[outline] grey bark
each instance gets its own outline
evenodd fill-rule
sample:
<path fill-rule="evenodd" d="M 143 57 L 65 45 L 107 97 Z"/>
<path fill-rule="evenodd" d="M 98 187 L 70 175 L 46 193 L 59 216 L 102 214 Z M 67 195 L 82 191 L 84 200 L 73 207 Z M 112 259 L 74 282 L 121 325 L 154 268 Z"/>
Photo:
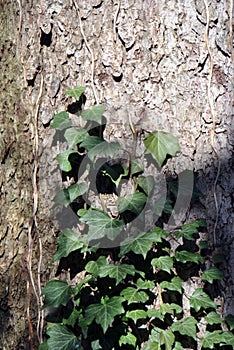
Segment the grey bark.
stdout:
<path fill-rule="evenodd" d="M 52 198 L 61 184 L 61 177 L 54 158 L 58 153 L 58 145 L 54 143 L 54 132 L 49 126 L 54 114 L 66 109 L 72 102 L 64 93 L 66 89 L 81 85 L 86 87 L 87 108 L 98 102 L 106 105 L 105 116 L 110 124 L 104 133 L 107 139 L 120 141 L 128 148 L 131 136 L 131 122 L 135 128 L 149 131 L 162 130 L 170 132 L 180 140 L 181 154 L 168 162 L 165 171 L 177 174 L 187 169 L 196 171 L 198 186 L 204 195 L 200 204 L 190 210 L 189 219 L 206 215 L 210 241 L 215 244 L 214 250 L 227 250 L 226 259 L 223 263 L 225 278 L 222 288 L 225 304 L 223 313 L 234 313 L 234 246 L 233 181 L 231 160 L 233 143 L 231 126 L 232 116 L 232 2 L 227 0 L 159 1 L 126 0 L 60 1 L 32 1 L 20 0 L 13 3 L 9 1 L 0 1 L 1 59 L 1 175 L 0 179 L 2 208 L 0 229 L 1 249 L 1 284 L 0 295 L 2 320 L 0 326 L 3 349 L 34 348 L 37 341 L 36 328 L 40 303 L 35 297 L 31 281 L 33 276 L 36 291 L 39 298 L 41 288 L 56 272 L 50 258 L 55 250 L 54 235 L 58 229 L 51 217 Z M 205 35 L 208 16 L 209 20 L 209 38 L 210 57 Z M 38 286 L 38 262 L 41 258 L 40 281 Z M 209 84 L 212 58 L 213 73 Z M 38 190 L 38 207 L 35 199 Z M 32 181 L 36 171 L 37 181 Z M 212 132 L 214 132 L 214 143 L 212 144 Z M 38 136 L 38 146 L 34 143 Z"/>

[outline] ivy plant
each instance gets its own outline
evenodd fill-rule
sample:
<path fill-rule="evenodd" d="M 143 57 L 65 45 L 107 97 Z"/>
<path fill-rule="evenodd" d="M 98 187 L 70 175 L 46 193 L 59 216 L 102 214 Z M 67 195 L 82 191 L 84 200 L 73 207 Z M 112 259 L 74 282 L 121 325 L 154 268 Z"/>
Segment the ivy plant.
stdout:
<path fill-rule="evenodd" d="M 141 229 L 140 223 L 147 219 L 143 215 L 149 197 L 154 187 L 154 176 L 144 174 L 144 154 L 140 160 L 133 153 L 128 164 L 113 164 L 114 155 L 121 150 L 120 143 L 104 140 L 102 124 L 105 106 L 96 104 L 93 108 L 80 111 L 80 117 L 84 122 L 85 127 L 81 128 L 74 127 L 66 110 L 55 115 L 51 127 L 63 133 L 68 147 L 56 157 L 61 170 L 65 177 L 73 177 L 73 183 L 57 193 L 54 199 L 55 205 L 74 208 L 77 216 L 77 228 L 66 227 L 57 238 L 57 251 L 54 255 L 54 261 L 67 262 L 73 272 L 73 278 L 70 282 L 54 279 L 48 282 L 42 291 L 48 321 L 44 343 L 40 344 L 39 349 L 58 350 L 89 349 L 93 350 L 132 349 L 154 350 L 211 349 L 234 349 L 234 322 L 231 316 L 224 320 L 218 306 L 210 294 L 210 286 L 222 279 L 222 272 L 214 265 L 208 269 L 205 268 L 208 251 L 206 244 L 199 244 L 200 240 L 199 233 L 207 229 L 203 219 L 188 223 L 181 223 L 181 227 L 169 232 L 163 229 L 164 225 L 155 223 L 151 229 Z M 155 131 L 146 133 L 143 143 L 145 147 L 145 154 L 151 154 L 154 162 L 161 167 L 167 160 L 167 156 L 174 156 L 180 151 L 179 142 L 173 135 L 164 131 Z M 110 194 L 115 193 L 116 214 L 112 214 L 103 200 L 105 193 Z M 92 174 L 95 174 L 95 181 L 99 181 L 99 188 L 94 194 L 102 205 L 96 208 L 89 197 L 94 182 Z M 66 95 L 79 101 L 85 92 L 85 88 L 78 87 L 67 91 Z M 161 211 L 168 216 L 172 210 L 172 200 L 168 197 Z M 195 278 L 200 280 L 200 284 L 192 289 L 189 294 L 185 284 Z M 122 195 L 120 189 L 122 182 L 130 182 L 132 186 L 127 194 Z M 71 161 L 75 155 L 79 162 Z M 134 227 L 134 219 L 140 218 Z M 80 166 L 85 159 L 85 167 Z"/>

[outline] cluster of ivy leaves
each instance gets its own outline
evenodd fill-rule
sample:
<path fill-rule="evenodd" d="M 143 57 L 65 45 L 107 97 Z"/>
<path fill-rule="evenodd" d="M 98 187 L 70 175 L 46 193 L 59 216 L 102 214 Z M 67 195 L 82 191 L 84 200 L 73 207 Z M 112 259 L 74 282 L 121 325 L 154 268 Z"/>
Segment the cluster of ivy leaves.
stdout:
<path fill-rule="evenodd" d="M 205 262 L 208 249 L 207 242 L 199 240 L 199 231 L 205 229 L 205 221 L 201 220 L 182 225 L 180 229 L 170 233 L 156 226 L 148 232 L 140 232 L 136 235 L 129 235 L 120 240 L 118 245 L 114 244 L 126 225 L 126 217 L 131 214 L 138 215 L 144 207 L 150 186 L 150 177 L 142 176 L 143 170 L 134 158 L 129 169 L 122 167 L 123 171 L 117 174 L 107 167 L 102 171 L 117 188 L 123 177 L 131 176 L 135 183 L 135 192 L 117 199 L 118 217 L 112 217 L 107 211 L 87 206 L 84 200 L 77 211 L 77 218 L 84 228 L 79 234 L 70 228 L 65 228 L 57 239 L 58 248 L 53 261 L 63 261 L 67 259 L 77 266 L 73 277 L 78 273 L 83 271 L 82 277 L 78 279 L 76 284 L 57 279 L 49 281 L 43 289 L 44 301 L 44 308 L 48 311 L 46 337 L 45 341 L 39 346 L 39 350 L 71 350 L 75 349 L 94 350 L 130 349 L 155 350 L 210 349 L 232 349 L 234 345 L 234 322 L 231 315 L 224 320 L 218 311 L 218 307 L 209 294 L 209 286 L 222 279 L 222 274 L 217 267 L 205 268 Z M 81 111 L 81 118 L 87 122 L 84 128 L 74 128 L 67 112 L 57 113 L 51 127 L 64 133 L 68 148 L 56 157 L 62 173 L 69 174 L 73 169 L 72 156 L 82 154 L 88 156 L 90 163 L 86 170 L 90 171 L 98 156 L 113 157 L 120 144 L 104 140 L 101 134 L 93 134 L 93 128 L 103 123 L 104 106 L 96 104 L 93 108 Z M 162 131 L 156 131 L 148 134 L 144 140 L 146 154 L 150 153 L 160 167 L 165 162 L 167 155 L 174 156 L 179 150 L 178 140 L 170 134 Z M 89 190 L 89 182 L 78 180 L 59 192 L 55 197 L 54 203 L 68 207 Z M 195 288 L 191 295 L 187 295 L 184 287 L 187 280 L 196 275 L 201 281 L 200 287 Z M 82 99 L 85 89 L 78 87 L 65 93 L 78 101 Z M 106 249 L 99 246 L 98 242 L 104 239 L 114 242 L 112 247 Z M 185 297 L 188 302 L 185 310 Z"/>

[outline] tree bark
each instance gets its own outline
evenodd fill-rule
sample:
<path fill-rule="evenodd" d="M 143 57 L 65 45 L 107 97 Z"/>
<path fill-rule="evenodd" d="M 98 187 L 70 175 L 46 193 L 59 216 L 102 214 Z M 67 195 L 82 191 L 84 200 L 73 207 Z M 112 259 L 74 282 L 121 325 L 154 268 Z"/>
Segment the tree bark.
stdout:
<path fill-rule="evenodd" d="M 52 256 L 56 249 L 54 238 L 58 230 L 52 215 L 52 198 L 61 184 L 61 177 L 54 158 L 58 153 L 54 132 L 49 126 L 54 114 L 69 108 L 72 115 L 75 107 L 70 98 L 65 97 L 65 90 L 81 85 L 86 87 L 87 108 L 96 103 L 105 103 L 108 125 L 104 133 L 107 139 L 120 141 L 127 149 L 133 128 L 145 131 L 163 130 L 171 133 L 179 139 L 182 154 L 168 161 L 165 172 L 178 174 L 187 169 L 196 172 L 197 185 L 205 197 L 188 212 L 189 219 L 206 215 L 210 238 L 215 251 L 220 248 L 227 252 L 223 267 L 225 278 L 222 288 L 225 302 L 224 313 L 234 313 L 234 215 L 232 211 L 233 198 L 232 153 L 233 142 L 231 126 L 232 104 L 232 1 L 224 0 L 178 0 L 138 0 L 42 1 L 0 1 L 1 62 L 1 155 L 1 218 L 0 229 L 1 251 L 0 321 L 1 349 L 35 349 L 37 342 L 41 341 L 43 324 L 41 288 L 55 274 L 56 266 L 52 264 Z"/>

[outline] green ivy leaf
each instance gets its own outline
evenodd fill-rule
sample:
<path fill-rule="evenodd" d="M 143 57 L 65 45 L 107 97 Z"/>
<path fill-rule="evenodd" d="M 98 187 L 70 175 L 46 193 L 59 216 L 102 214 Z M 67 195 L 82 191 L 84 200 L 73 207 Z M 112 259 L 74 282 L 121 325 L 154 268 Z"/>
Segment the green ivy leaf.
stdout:
<path fill-rule="evenodd" d="M 161 350 L 159 343 L 155 342 L 150 340 L 150 341 L 147 342 L 142 349 L 143 350 Z"/>
<path fill-rule="evenodd" d="M 99 276 L 102 277 L 106 277 L 108 276 L 115 279 L 116 281 L 116 285 L 117 285 L 124 279 L 125 279 L 127 275 L 135 275 L 135 273 L 138 273 L 144 277 L 144 273 L 135 269 L 136 268 L 132 265 L 122 264 L 121 265 L 115 264 L 108 264 L 100 267 Z"/>
<path fill-rule="evenodd" d="M 163 212 L 167 214 L 171 214 L 173 210 L 172 202 L 173 201 L 168 198 L 167 197 L 163 208 Z M 158 209 L 157 207 L 157 203 L 156 205 L 156 214 Z"/>
<path fill-rule="evenodd" d="M 66 130 L 64 135 L 67 142 L 69 146 L 69 148 L 71 148 L 80 143 L 84 140 L 86 135 L 87 135 L 87 130 L 85 129 L 70 128 Z"/>
<path fill-rule="evenodd" d="M 183 348 L 180 342 L 175 342 L 175 346 L 174 346 L 173 350 L 184 350 L 184 346 Z"/>
<path fill-rule="evenodd" d="M 172 156 L 173 156 L 177 155 L 175 154 L 180 151 L 180 147 L 178 141 L 174 136 L 169 133 L 162 131 L 154 131 L 156 132 L 149 133 L 145 139 L 144 142 L 146 149 L 146 153 L 151 153 L 152 155 L 161 167 L 168 154 Z"/>
<path fill-rule="evenodd" d="M 91 109 L 83 110 L 81 114 L 81 117 L 86 120 L 93 121 L 98 122 L 96 123 L 101 124 L 102 122 L 102 117 L 105 110 L 105 107 L 106 106 L 98 104 L 100 105 L 96 105 Z"/>
<path fill-rule="evenodd" d="M 171 282 L 164 281 L 160 283 L 160 285 L 162 289 L 166 289 L 179 292 L 180 293 L 182 293 L 182 284 L 183 280 L 182 279 L 178 277 L 174 277 L 171 281 Z"/>
<path fill-rule="evenodd" d="M 78 322 L 76 323 L 78 323 L 84 337 L 85 338 L 87 338 L 87 335 L 90 324 L 92 323 L 95 317 L 95 315 L 91 315 L 91 313 L 88 318 L 86 314 L 86 316 L 81 314 L 79 317 Z"/>
<path fill-rule="evenodd" d="M 79 293 L 83 286 L 87 285 L 89 281 L 93 280 L 93 276 L 89 275 L 88 275 L 82 279 L 76 286 L 73 290 L 73 293 L 75 296 Z"/>
<path fill-rule="evenodd" d="M 128 303 L 128 305 L 132 303 L 140 302 L 144 303 L 149 300 L 149 296 L 143 291 L 139 291 L 139 290 L 133 287 L 128 287 L 121 291 L 120 295 L 123 296 Z"/>
<path fill-rule="evenodd" d="M 78 101 L 83 93 L 84 93 L 85 89 L 84 87 L 80 86 L 77 87 L 73 89 L 70 89 L 66 91 L 65 92 L 66 95 L 72 97 L 73 97 Z"/>
<path fill-rule="evenodd" d="M 222 335 L 223 337 L 223 342 L 228 345 L 232 346 L 234 349 L 234 334 L 232 332 L 228 331 L 224 331 Z"/>
<path fill-rule="evenodd" d="M 54 255 L 53 260 L 54 262 L 62 258 L 62 257 L 66 257 L 72 252 L 79 249 L 84 247 L 84 243 L 77 233 L 72 230 L 68 228 L 67 228 L 62 231 L 62 235 L 57 238 L 56 240 L 58 244 L 58 249 L 56 253 Z"/>
<path fill-rule="evenodd" d="M 185 250 L 177 252 L 176 252 L 174 256 L 176 260 L 180 262 L 185 263 L 189 261 L 189 262 L 193 262 L 199 264 L 197 263 L 202 263 L 204 260 L 204 258 L 198 253 L 189 252 Z"/>
<path fill-rule="evenodd" d="M 186 335 L 192 337 L 195 341 L 196 339 L 196 331 L 197 333 L 196 327 L 197 321 L 194 317 L 190 316 L 178 322 L 174 322 L 171 327 L 171 329 L 173 332 L 177 332 L 176 331 L 183 335 Z"/>
<path fill-rule="evenodd" d="M 49 337 L 47 341 L 48 346 L 48 350 L 73 350 L 79 346 L 79 342 L 77 338 L 66 326 L 58 324 L 56 324 L 49 328 L 48 327 L 47 333 Z"/>
<path fill-rule="evenodd" d="M 154 281 L 148 280 L 143 280 L 140 278 L 139 278 L 136 283 L 139 290 L 140 289 L 152 289 L 156 286 L 155 285 Z"/>
<path fill-rule="evenodd" d="M 84 139 L 82 143 L 81 142 L 80 147 L 82 147 L 88 150 L 88 151 L 94 147 L 102 143 L 103 141 L 100 137 L 96 136 L 91 136 L 87 134 Z"/>
<path fill-rule="evenodd" d="M 126 345 L 132 345 L 134 348 L 136 345 L 137 338 L 131 333 L 129 332 L 128 331 L 127 335 L 122 335 L 119 340 L 119 346 Z"/>
<path fill-rule="evenodd" d="M 96 276 L 98 276 L 101 266 L 107 265 L 106 264 L 106 257 L 104 256 L 99 256 L 99 257 L 96 261 L 92 261 L 94 260 L 88 262 L 85 267 L 86 272 L 90 273 Z"/>
<path fill-rule="evenodd" d="M 159 341 L 160 346 L 164 344 L 165 344 L 165 349 L 167 350 L 171 350 L 172 348 L 172 346 L 175 340 L 175 337 L 171 330 L 164 330 L 157 328 L 154 330 L 153 330 L 151 334 L 152 334 L 153 340 L 158 341 Z"/>
<path fill-rule="evenodd" d="M 147 317 L 147 312 L 143 310 L 138 309 L 138 310 L 127 311 L 126 316 L 128 318 L 132 319 L 136 325 L 137 320 L 142 319 L 148 318 Z"/>
<path fill-rule="evenodd" d="M 181 238 L 180 237 L 184 238 L 188 240 L 194 240 L 194 233 L 195 235 L 198 231 L 198 228 L 200 225 L 199 221 L 195 221 L 195 222 L 190 223 L 182 226 L 180 231 L 175 231 L 174 234 L 177 238 Z"/>
<path fill-rule="evenodd" d="M 100 345 L 100 344 L 99 340 L 94 340 L 96 341 L 92 341 L 91 344 L 92 350 L 98 350 L 102 349 Z"/>
<path fill-rule="evenodd" d="M 92 162 L 94 161 L 95 157 L 100 156 L 108 156 L 112 158 L 114 157 L 115 152 L 121 148 L 120 144 L 117 142 L 111 142 L 109 143 L 105 141 L 101 142 L 103 143 L 100 143 L 94 147 L 88 152 L 88 156 Z"/>
<path fill-rule="evenodd" d="M 86 272 L 90 273 L 96 276 L 98 275 L 99 271 L 99 267 L 97 263 L 95 262 L 97 261 L 91 261 L 87 263 L 85 267 Z"/>
<path fill-rule="evenodd" d="M 100 239 L 106 236 L 110 239 L 113 240 L 119 235 L 123 227 L 124 223 L 122 220 L 116 219 L 111 218 L 107 213 L 97 210 L 93 209 L 90 209 L 79 219 L 83 222 L 87 223 L 89 226 L 88 235 L 87 233 L 86 237 L 89 241 L 94 240 Z"/>
<path fill-rule="evenodd" d="M 68 207 L 71 202 L 70 203 L 69 191 L 68 193 L 67 189 L 62 189 L 64 190 L 59 191 L 55 196 L 53 199 L 54 203 L 57 205 L 65 205 L 63 206 Z"/>
<path fill-rule="evenodd" d="M 78 216 L 81 217 L 85 215 L 88 211 L 89 210 L 85 209 L 81 208 L 83 209 L 79 209 L 77 213 Z"/>
<path fill-rule="evenodd" d="M 66 112 L 64 111 L 59 113 L 55 115 L 54 115 L 53 119 L 53 123 L 51 124 L 51 128 L 57 129 L 58 130 L 62 130 L 68 128 L 72 125 L 71 121 L 69 119 L 69 114 Z"/>
<path fill-rule="evenodd" d="M 170 205 L 171 202 L 167 197 L 165 202 L 165 199 L 163 195 L 162 197 L 160 197 L 154 205 L 153 208 L 154 212 L 157 216 L 161 216 L 163 211 L 166 212 L 171 212 L 171 207 L 172 209 L 171 203 Z"/>
<path fill-rule="evenodd" d="M 172 315 L 174 314 L 174 310 L 172 309 L 170 304 L 164 303 L 160 305 L 160 311 L 163 316 L 166 314 L 172 314 Z"/>
<path fill-rule="evenodd" d="M 59 280 L 50 280 L 43 289 L 41 294 L 45 295 L 44 305 L 43 308 L 45 308 L 49 306 L 51 306 L 55 308 L 59 307 L 61 305 L 66 305 L 70 299 L 72 295 L 72 291 L 71 287 L 67 284 L 67 282 Z"/>
<path fill-rule="evenodd" d="M 161 320 L 162 322 L 164 319 L 165 314 L 162 314 L 160 310 L 159 309 L 151 308 L 147 310 L 147 313 L 148 317 L 153 318 L 157 318 Z"/>
<path fill-rule="evenodd" d="M 150 195 L 150 194 L 154 187 L 155 183 L 154 184 L 154 179 L 152 175 L 147 175 L 149 176 L 142 176 L 138 177 L 137 183 L 143 190 L 146 194 L 146 195 Z"/>
<path fill-rule="evenodd" d="M 205 337 L 200 339 L 201 345 L 202 347 L 212 349 L 214 348 L 214 344 L 220 344 L 222 343 L 224 339 L 223 338 L 222 330 L 217 330 L 212 332 L 206 331 L 205 330 L 204 336 Z"/>
<path fill-rule="evenodd" d="M 209 245 L 207 241 L 205 240 L 201 240 L 199 243 L 200 250 L 207 249 L 208 249 Z"/>
<path fill-rule="evenodd" d="M 38 350 L 48 350 L 48 347 L 46 339 L 43 343 L 39 344 Z"/>
<path fill-rule="evenodd" d="M 61 170 L 65 172 L 69 172 L 72 169 L 71 164 L 68 158 L 69 158 L 70 155 L 74 153 L 77 153 L 77 151 L 70 149 L 68 149 L 61 153 L 56 156 L 56 159 L 58 162 Z"/>
<path fill-rule="evenodd" d="M 225 260 L 226 256 L 225 251 L 218 253 L 214 253 L 212 256 L 212 260 L 214 264 L 224 263 L 222 262 Z"/>
<path fill-rule="evenodd" d="M 206 309 L 207 308 L 214 308 L 218 307 L 216 305 L 203 290 L 202 288 L 197 288 L 193 293 L 191 297 L 190 298 L 190 306 L 197 312 L 202 308 Z"/>
<path fill-rule="evenodd" d="M 155 243 L 162 242 L 162 237 L 165 237 L 168 233 L 157 227 L 156 226 L 152 232 L 141 233 L 135 237 L 129 237 L 122 242 L 121 241 L 120 250 L 120 256 L 124 255 L 130 251 L 132 251 L 136 254 L 141 254 L 145 259 L 148 252 L 152 247 L 153 242 Z"/>
<path fill-rule="evenodd" d="M 182 313 L 183 309 L 180 305 L 173 303 L 170 304 L 171 309 L 175 310 L 175 313 L 178 314 Z"/>
<path fill-rule="evenodd" d="M 211 267 L 211 268 L 203 272 L 201 277 L 203 281 L 204 280 L 210 282 L 208 283 L 213 283 L 214 280 L 222 280 L 223 276 L 222 272 L 217 268 L 215 267 Z"/>
<path fill-rule="evenodd" d="M 203 227 L 206 228 L 207 226 L 207 224 L 206 219 L 202 218 L 199 219 L 195 221 L 199 224 L 199 227 Z"/>
<path fill-rule="evenodd" d="M 151 308 L 147 310 L 147 313 L 148 317 L 153 318 L 157 318 L 163 321 L 166 314 L 174 315 L 174 310 L 178 311 L 180 307 L 182 309 L 179 305 L 174 304 L 170 304 L 162 303 L 159 309 Z M 181 312 L 177 312 L 175 313 L 179 313 Z"/>
<path fill-rule="evenodd" d="M 74 184 L 70 185 L 67 189 L 69 196 L 70 203 L 71 203 L 80 196 L 81 196 L 87 191 L 89 187 L 87 183 L 88 182 L 83 182 L 79 184 Z"/>
<path fill-rule="evenodd" d="M 166 198 L 165 204 L 163 209 L 164 213 L 169 214 L 171 214 L 173 211 L 172 200 L 171 200 L 168 198 Z"/>
<path fill-rule="evenodd" d="M 170 271 L 173 266 L 173 259 L 171 257 L 167 256 L 160 256 L 159 258 L 155 258 L 151 261 L 151 265 L 154 266 L 155 266 L 161 270 L 165 271 L 169 273 L 170 273 Z"/>
<path fill-rule="evenodd" d="M 231 331 L 234 329 L 234 316 L 230 314 L 225 317 L 225 321 L 228 325 Z"/>
<path fill-rule="evenodd" d="M 213 325 L 214 324 L 221 324 L 222 322 L 221 317 L 220 319 L 220 315 L 213 311 L 213 312 L 208 313 L 206 317 L 205 315 L 205 319 L 209 324 Z"/>
<path fill-rule="evenodd" d="M 78 319 L 81 312 L 82 311 L 78 311 L 75 307 L 72 312 L 67 319 L 65 318 L 64 317 L 62 322 L 64 326 L 65 325 L 73 327 L 75 326 L 77 319 Z"/>
<path fill-rule="evenodd" d="M 147 313 L 149 317 L 158 318 L 163 321 L 166 314 L 170 314 L 174 315 L 174 310 L 176 314 L 180 314 L 183 310 L 181 306 L 173 303 L 169 304 L 167 304 L 163 303 L 160 307 L 160 309 L 158 309 L 152 308 L 147 310 Z"/>
<path fill-rule="evenodd" d="M 142 172 L 143 172 L 144 168 L 143 164 L 142 164 L 137 161 L 133 159 L 132 161 L 131 159 L 131 167 L 130 172 L 132 176 L 135 174 Z"/>
<path fill-rule="evenodd" d="M 106 332 L 108 328 L 114 320 L 115 316 L 119 315 L 123 313 L 124 313 L 124 309 L 122 305 L 124 298 L 115 296 L 110 299 L 106 298 L 102 299 L 101 303 L 93 304 L 87 307 L 86 311 L 85 312 L 85 318 L 88 318 L 91 324 L 90 319 L 91 321 L 95 319 L 96 323 L 101 325 L 102 328 L 104 333 Z"/>
<path fill-rule="evenodd" d="M 59 205 L 63 205 L 66 207 L 70 204 L 77 198 L 80 196 L 81 196 L 87 191 L 89 187 L 87 182 L 83 182 L 79 184 L 74 184 L 70 185 L 67 189 L 64 189 L 58 192 L 54 198 L 54 200 L 55 204 Z"/>
<path fill-rule="evenodd" d="M 147 196 L 144 194 L 140 192 L 134 192 L 136 193 L 126 195 L 125 197 L 119 197 L 117 200 L 117 205 L 119 213 L 122 213 L 128 210 L 138 215 L 142 210 L 144 206 L 147 199 Z"/>

